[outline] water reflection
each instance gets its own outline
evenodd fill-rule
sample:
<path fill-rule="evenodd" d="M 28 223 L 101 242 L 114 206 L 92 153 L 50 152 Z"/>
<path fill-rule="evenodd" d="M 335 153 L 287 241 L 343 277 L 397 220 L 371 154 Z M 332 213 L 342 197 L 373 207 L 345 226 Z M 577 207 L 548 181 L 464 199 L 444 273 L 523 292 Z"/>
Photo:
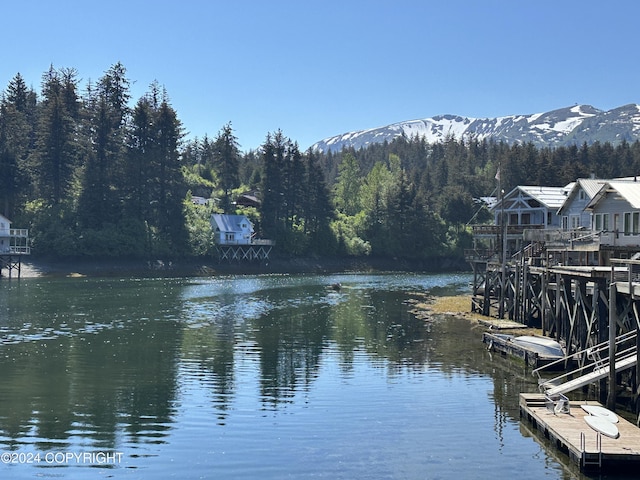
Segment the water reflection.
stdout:
<path fill-rule="evenodd" d="M 0 426 L 5 444 L 13 449 L 28 445 L 41 450 L 66 448 L 79 438 L 83 438 L 83 444 L 97 449 L 116 448 L 121 434 L 131 443 L 162 441 L 171 419 L 176 389 L 176 372 L 181 336 L 181 325 L 170 318 L 178 316 L 175 293 L 161 285 L 154 285 L 130 295 L 130 283 L 110 282 L 75 282 L 70 292 L 71 283 L 53 280 L 50 284 L 25 282 L 5 288 L 2 300 L 7 302 L 8 316 L 3 319 L 1 368 L 3 380 L 0 384 Z M 158 298 L 158 292 L 162 292 L 150 313 L 148 301 Z M 27 297 L 30 299 L 28 308 L 20 308 Z"/>
<path fill-rule="evenodd" d="M 212 475 L 238 478 L 308 476 L 312 464 L 318 474 L 334 478 L 395 476 L 423 479 L 427 470 L 440 477 L 453 470 L 463 477 L 474 445 L 482 445 L 472 463 L 513 446 L 514 434 L 519 441 L 517 398 L 519 391 L 530 391 L 532 379 L 525 371 L 509 370 L 508 362 L 494 362 L 479 340 L 480 336 L 465 319 L 421 320 L 411 314 L 407 299 L 417 292 L 465 289 L 470 276 L 397 274 L 383 275 L 358 275 L 221 277 L 201 279 L 43 279 L 0 283 L 0 308 L 8 314 L 1 317 L 0 445 L 8 449 L 113 449 L 126 452 L 128 468 L 139 469 L 142 478 L 157 478 L 176 468 L 170 459 L 189 458 L 190 471 L 179 470 L 180 478 Z M 469 442 L 457 466 L 442 459 L 461 442 Z M 344 286 L 339 292 L 328 287 L 337 281 Z"/>

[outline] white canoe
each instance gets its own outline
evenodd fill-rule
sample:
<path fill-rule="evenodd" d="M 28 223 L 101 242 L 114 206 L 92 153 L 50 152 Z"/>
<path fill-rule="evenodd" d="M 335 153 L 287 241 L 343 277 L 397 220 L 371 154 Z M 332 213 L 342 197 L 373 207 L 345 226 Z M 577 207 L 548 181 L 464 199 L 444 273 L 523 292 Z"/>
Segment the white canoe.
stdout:
<path fill-rule="evenodd" d="M 584 418 L 587 424 L 593 429 L 599 432 L 604 435 L 615 439 L 619 437 L 619 431 L 617 426 L 613 423 L 605 418 L 592 415 L 586 415 Z"/>
<path fill-rule="evenodd" d="M 615 413 L 608 409 L 604 407 L 597 405 L 592 405 L 584 404 L 580 406 L 583 410 L 591 415 L 603 418 L 613 423 L 618 423 L 619 419 Z"/>

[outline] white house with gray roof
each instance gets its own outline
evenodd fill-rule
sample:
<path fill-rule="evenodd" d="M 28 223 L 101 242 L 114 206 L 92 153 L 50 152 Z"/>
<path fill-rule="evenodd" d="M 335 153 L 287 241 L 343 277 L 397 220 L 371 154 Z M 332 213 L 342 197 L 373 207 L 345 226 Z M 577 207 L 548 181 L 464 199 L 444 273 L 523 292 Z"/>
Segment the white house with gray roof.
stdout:
<path fill-rule="evenodd" d="M 219 245 L 251 245 L 254 232 L 253 225 L 245 215 L 212 214 L 211 219 L 211 225 L 215 235 L 215 242 Z"/>
<path fill-rule="evenodd" d="M 525 228 L 559 228 L 561 224 L 560 219 L 557 213 L 566 200 L 567 187 L 523 186 L 517 186 L 494 204 L 492 208 L 496 225 L 503 224 L 500 220 L 504 215 L 507 225 Z"/>
<path fill-rule="evenodd" d="M 567 186 L 568 190 L 565 201 L 558 211 L 558 215 L 561 219 L 561 224 L 562 230 L 591 229 L 591 212 L 585 210 L 585 208 L 602 187 L 607 180 L 590 178 L 588 179 L 579 179 Z"/>
<path fill-rule="evenodd" d="M 506 249 L 509 256 L 521 250 L 526 243 L 536 236 L 530 232 L 543 231 L 553 229 L 557 231 L 561 228 L 560 218 L 557 213 L 566 198 L 568 187 L 526 186 L 517 186 L 494 203 L 490 209 L 494 216 L 494 225 L 473 225 L 474 238 L 482 239 L 490 244 L 489 250 L 494 250 L 497 254 L 501 247 L 501 238 L 506 235 L 507 245 Z"/>
<path fill-rule="evenodd" d="M 592 215 L 592 222 L 591 231 L 600 235 L 600 246 L 607 246 L 640 248 L 640 182 L 613 180 L 605 183 L 584 209 Z"/>

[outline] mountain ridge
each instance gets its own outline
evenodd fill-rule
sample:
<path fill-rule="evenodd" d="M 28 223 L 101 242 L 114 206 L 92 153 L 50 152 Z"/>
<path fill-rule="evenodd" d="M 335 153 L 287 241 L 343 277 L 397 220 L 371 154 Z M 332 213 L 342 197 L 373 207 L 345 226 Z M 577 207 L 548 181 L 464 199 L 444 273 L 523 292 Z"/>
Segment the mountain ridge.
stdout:
<path fill-rule="evenodd" d="M 575 105 L 540 113 L 506 116 L 490 118 L 478 118 L 447 114 L 427 118 L 397 122 L 385 126 L 345 133 L 326 138 L 315 143 L 310 147 L 314 150 L 325 152 L 331 151 L 335 152 L 347 148 L 361 149 L 373 144 L 387 142 L 403 135 L 408 138 L 420 137 L 429 143 L 440 142 L 451 136 L 457 139 L 465 139 L 476 138 L 480 140 L 489 139 L 510 144 L 530 142 L 539 147 L 553 147 L 607 142 L 614 144 L 624 141 L 632 142 L 640 139 L 640 104 L 628 104 L 605 111 L 589 105 Z"/>

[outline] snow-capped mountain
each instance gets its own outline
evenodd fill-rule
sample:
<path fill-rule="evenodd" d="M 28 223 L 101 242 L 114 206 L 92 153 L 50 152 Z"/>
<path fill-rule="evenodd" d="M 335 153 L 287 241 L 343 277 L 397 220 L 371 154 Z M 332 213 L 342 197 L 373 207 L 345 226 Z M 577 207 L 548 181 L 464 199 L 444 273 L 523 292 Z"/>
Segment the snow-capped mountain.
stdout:
<path fill-rule="evenodd" d="M 409 138 L 422 137 L 429 143 L 435 143 L 450 137 L 464 140 L 474 137 L 480 140 L 491 139 L 512 144 L 518 142 L 524 143 L 531 142 L 539 147 L 545 146 L 554 147 L 585 143 L 590 144 L 597 141 L 615 144 L 625 140 L 629 142 L 640 140 L 640 105 L 630 104 L 607 111 L 600 110 L 589 105 L 577 105 L 544 113 L 508 116 L 495 118 L 472 118 L 453 115 L 442 115 L 426 119 L 401 122 L 382 127 L 347 133 L 327 138 L 314 144 L 311 148 L 320 151 L 340 151 L 344 147 L 362 148 L 372 144 L 388 141 L 403 135 Z"/>

